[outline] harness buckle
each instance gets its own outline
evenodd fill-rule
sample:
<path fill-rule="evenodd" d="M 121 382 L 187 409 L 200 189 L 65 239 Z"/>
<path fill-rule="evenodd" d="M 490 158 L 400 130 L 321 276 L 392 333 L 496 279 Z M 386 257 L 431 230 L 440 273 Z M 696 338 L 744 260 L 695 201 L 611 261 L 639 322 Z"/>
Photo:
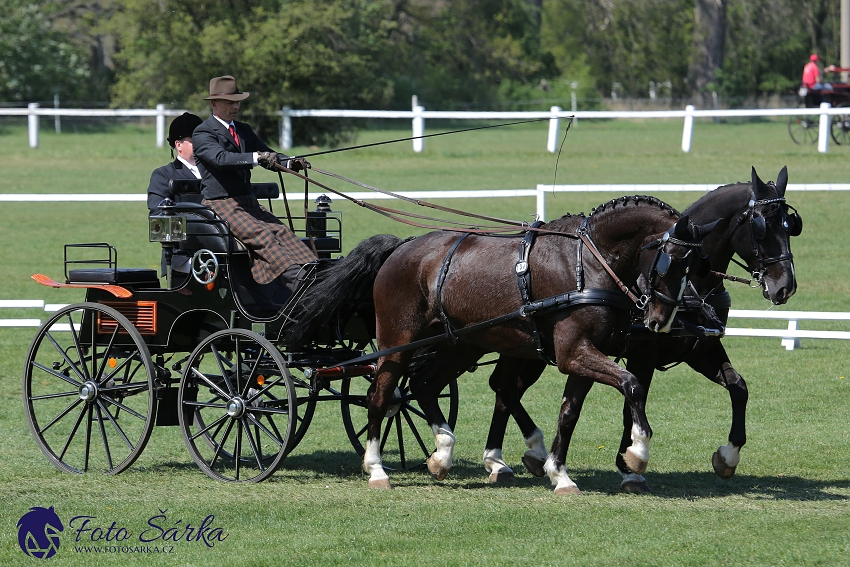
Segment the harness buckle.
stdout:
<path fill-rule="evenodd" d="M 643 294 L 638 300 L 636 303 L 636 307 L 640 310 L 645 310 L 647 306 L 650 299 L 650 296 L 647 294 Z"/>

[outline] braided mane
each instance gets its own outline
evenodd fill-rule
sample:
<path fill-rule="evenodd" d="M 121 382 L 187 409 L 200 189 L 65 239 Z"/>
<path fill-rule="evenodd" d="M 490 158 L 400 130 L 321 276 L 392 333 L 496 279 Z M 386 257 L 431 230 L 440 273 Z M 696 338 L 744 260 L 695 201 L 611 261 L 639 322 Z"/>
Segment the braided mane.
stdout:
<path fill-rule="evenodd" d="M 606 210 L 613 210 L 619 205 L 625 206 L 633 202 L 636 207 L 644 204 L 657 206 L 663 210 L 668 212 L 672 215 L 679 215 L 678 211 L 666 203 L 655 197 L 643 195 L 636 195 L 634 196 L 623 196 L 600 205 L 594 208 L 589 216 L 591 217 Z"/>

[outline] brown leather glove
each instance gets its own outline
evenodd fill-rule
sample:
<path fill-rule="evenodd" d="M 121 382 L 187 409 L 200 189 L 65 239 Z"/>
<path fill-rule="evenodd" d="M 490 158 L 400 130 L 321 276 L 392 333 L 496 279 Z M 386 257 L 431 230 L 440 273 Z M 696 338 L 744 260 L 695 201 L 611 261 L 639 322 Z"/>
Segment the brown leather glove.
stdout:
<path fill-rule="evenodd" d="M 280 156 L 284 160 L 280 162 L 283 166 L 294 171 L 298 171 L 305 170 L 311 168 L 311 164 L 304 158 L 299 157 L 293 158 L 289 158 L 281 155 Z"/>
<path fill-rule="evenodd" d="M 259 165 L 266 169 L 274 171 L 275 169 L 275 164 L 279 163 L 280 156 L 282 155 L 275 152 L 258 152 L 257 160 Z"/>

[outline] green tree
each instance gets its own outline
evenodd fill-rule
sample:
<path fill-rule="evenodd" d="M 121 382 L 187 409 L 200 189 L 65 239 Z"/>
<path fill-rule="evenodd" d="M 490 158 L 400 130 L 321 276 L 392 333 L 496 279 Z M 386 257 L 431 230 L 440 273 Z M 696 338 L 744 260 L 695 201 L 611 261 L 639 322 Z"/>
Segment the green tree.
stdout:
<path fill-rule="evenodd" d="M 85 52 L 73 43 L 68 35 L 53 28 L 51 18 L 55 13 L 55 7 L 51 3 L 19 0 L 0 0 L 0 45 L 0 100 L 12 102 L 50 101 L 58 93 L 62 99 L 78 99 L 86 93 L 90 70 Z"/>

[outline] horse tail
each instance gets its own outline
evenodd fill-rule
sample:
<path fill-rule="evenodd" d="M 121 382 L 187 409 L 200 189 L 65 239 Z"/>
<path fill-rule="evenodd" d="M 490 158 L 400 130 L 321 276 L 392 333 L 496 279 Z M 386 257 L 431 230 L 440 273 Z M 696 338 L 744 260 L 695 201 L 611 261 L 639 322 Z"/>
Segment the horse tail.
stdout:
<path fill-rule="evenodd" d="M 319 272 L 316 279 L 301 297 L 291 316 L 294 321 L 283 333 L 283 342 L 290 344 L 297 344 L 309 338 L 323 323 L 328 321 L 348 303 L 365 286 L 371 287 L 381 267 L 394 250 L 409 239 L 403 239 L 389 234 L 373 236 L 364 240 L 346 256 L 339 260 L 331 262 Z"/>

